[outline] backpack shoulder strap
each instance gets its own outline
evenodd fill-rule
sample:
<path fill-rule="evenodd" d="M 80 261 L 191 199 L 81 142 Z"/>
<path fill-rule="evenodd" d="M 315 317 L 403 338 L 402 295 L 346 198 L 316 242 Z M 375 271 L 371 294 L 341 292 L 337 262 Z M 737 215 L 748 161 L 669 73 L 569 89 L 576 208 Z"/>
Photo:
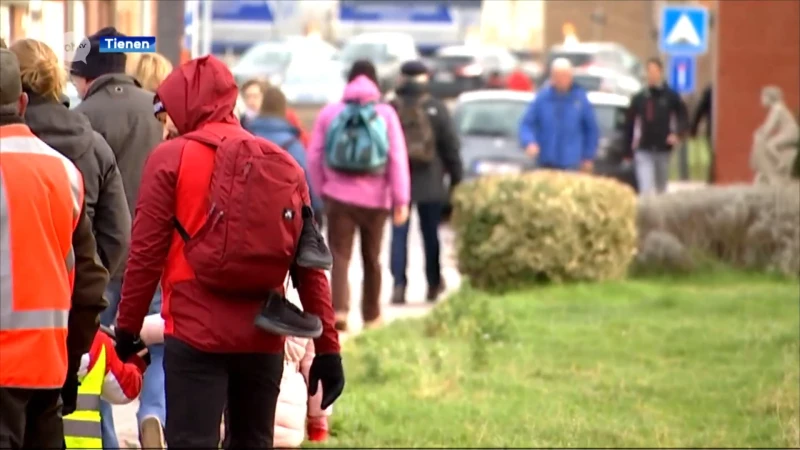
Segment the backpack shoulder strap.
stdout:
<path fill-rule="evenodd" d="M 298 139 L 299 138 L 293 137 L 278 145 L 284 150 L 289 151 L 290 146 L 292 146 L 296 141 L 297 143 Z"/>
<path fill-rule="evenodd" d="M 217 135 L 209 131 L 205 130 L 198 130 L 186 134 L 181 136 L 189 140 L 197 142 L 208 146 L 215 150 L 220 147 L 224 139 L 224 138 Z"/>

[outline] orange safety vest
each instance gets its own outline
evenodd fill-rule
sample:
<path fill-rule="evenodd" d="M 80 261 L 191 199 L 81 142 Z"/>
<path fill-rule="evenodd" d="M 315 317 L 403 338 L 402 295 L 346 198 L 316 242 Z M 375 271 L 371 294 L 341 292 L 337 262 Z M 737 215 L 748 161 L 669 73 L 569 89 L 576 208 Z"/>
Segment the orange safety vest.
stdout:
<path fill-rule="evenodd" d="M 25 124 L 0 125 L 0 356 L 0 387 L 46 389 L 61 388 L 68 370 L 67 347 L 67 326 L 73 286 L 75 257 L 72 246 L 72 236 L 82 211 L 83 197 L 83 182 L 80 172 L 69 160 L 37 138 Z"/>

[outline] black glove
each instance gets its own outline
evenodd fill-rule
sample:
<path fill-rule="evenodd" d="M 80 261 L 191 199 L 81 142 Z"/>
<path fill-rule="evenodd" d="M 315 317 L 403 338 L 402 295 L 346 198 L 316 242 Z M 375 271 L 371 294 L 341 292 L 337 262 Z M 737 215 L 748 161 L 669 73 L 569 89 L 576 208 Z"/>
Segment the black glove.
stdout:
<path fill-rule="evenodd" d="M 146 347 L 138 336 L 121 329 L 115 329 L 116 341 L 115 349 L 119 359 L 125 362 L 132 356 L 138 353 Z"/>
<path fill-rule="evenodd" d="M 313 396 L 317 391 L 319 383 L 322 382 L 322 392 L 321 409 L 326 409 L 336 401 L 343 391 L 345 383 L 344 373 L 342 363 L 341 355 L 337 353 L 331 353 L 329 354 L 317 354 L 314 358 L 309 371 L 309 394 Z"/>
<path fill-rule="evenodd" d="M 62 412 L 62 416 L 68 415 L 74 412 L 77 407 L 77 401 L 79 384 L 77 373 L 69 372 L 61 391 L 61 396 L 63 404 Z"/>

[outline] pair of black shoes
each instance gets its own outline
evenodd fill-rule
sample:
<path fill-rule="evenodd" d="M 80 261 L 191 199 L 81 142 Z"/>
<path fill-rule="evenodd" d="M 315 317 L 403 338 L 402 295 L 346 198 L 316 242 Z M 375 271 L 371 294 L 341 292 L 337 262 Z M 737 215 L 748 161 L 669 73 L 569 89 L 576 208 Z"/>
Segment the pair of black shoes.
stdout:
<path fill-rule="evenodd" d="M 319 317 L 301 310 L 282 295 L 276 292 L 271 292 L 265 302 L 260 313 L 255 317 L 255 325 L 268 332 L 279 335 L 306 338 L 318 338 L 322 333 L 322 324 Z M 315 221 L 313 211 L 310 207 L 304 206 L 302 211 L 303 225 L 294 263 L 300 267 L 327 270 L 331 269 L 333 262 L 333 258 Z"/>

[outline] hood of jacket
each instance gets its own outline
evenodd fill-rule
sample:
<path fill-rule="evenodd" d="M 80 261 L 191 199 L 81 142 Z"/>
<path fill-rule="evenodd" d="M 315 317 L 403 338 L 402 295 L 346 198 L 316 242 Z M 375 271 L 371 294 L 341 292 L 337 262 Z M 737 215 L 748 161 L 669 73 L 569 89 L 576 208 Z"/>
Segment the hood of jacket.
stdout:
<path fill-rule="evenodd" d="M 238 124 L 234 111 L 238 95 L 238 89 L 233 76 L 227 66 L 214 56 L 206 56 L 189 61 L 176 69 L 160 84 L 156 93 L 180 134 L 184 134 L 196 130 L 209 123 L 219 123 Z"/>
<path fill-rule="evenodd" d="M 343 99 L 344 102 L 352 102 L 365 103 L 378 101 L 381 97 L 380 89 L 367 77 L 362 75 L 356 78 L 347 85 L 344 90 Z"/>
<path fill-rule="evenodd" d="M 94 148 L 93 131 L 88 119 L 84 115 L 70 110 L 58 100 L 49 100 L 36 95 L 29 94 L 30 101 L 25 113 L 25 121 L 35 135 L 51 147 L 58 151 L 73 162 Z"/>
<path fill-rule="evenodd" d="M 285 135 L 294 137 L 295 139 L 299 139 L 300 133 L 296 127 L 290 124 L 287 120 L 276 117 L 269 117 L 259 116 L 247 120 L 246 125 L 246 129 L 252 133 L 264 137 L 274 135 Z"/>

